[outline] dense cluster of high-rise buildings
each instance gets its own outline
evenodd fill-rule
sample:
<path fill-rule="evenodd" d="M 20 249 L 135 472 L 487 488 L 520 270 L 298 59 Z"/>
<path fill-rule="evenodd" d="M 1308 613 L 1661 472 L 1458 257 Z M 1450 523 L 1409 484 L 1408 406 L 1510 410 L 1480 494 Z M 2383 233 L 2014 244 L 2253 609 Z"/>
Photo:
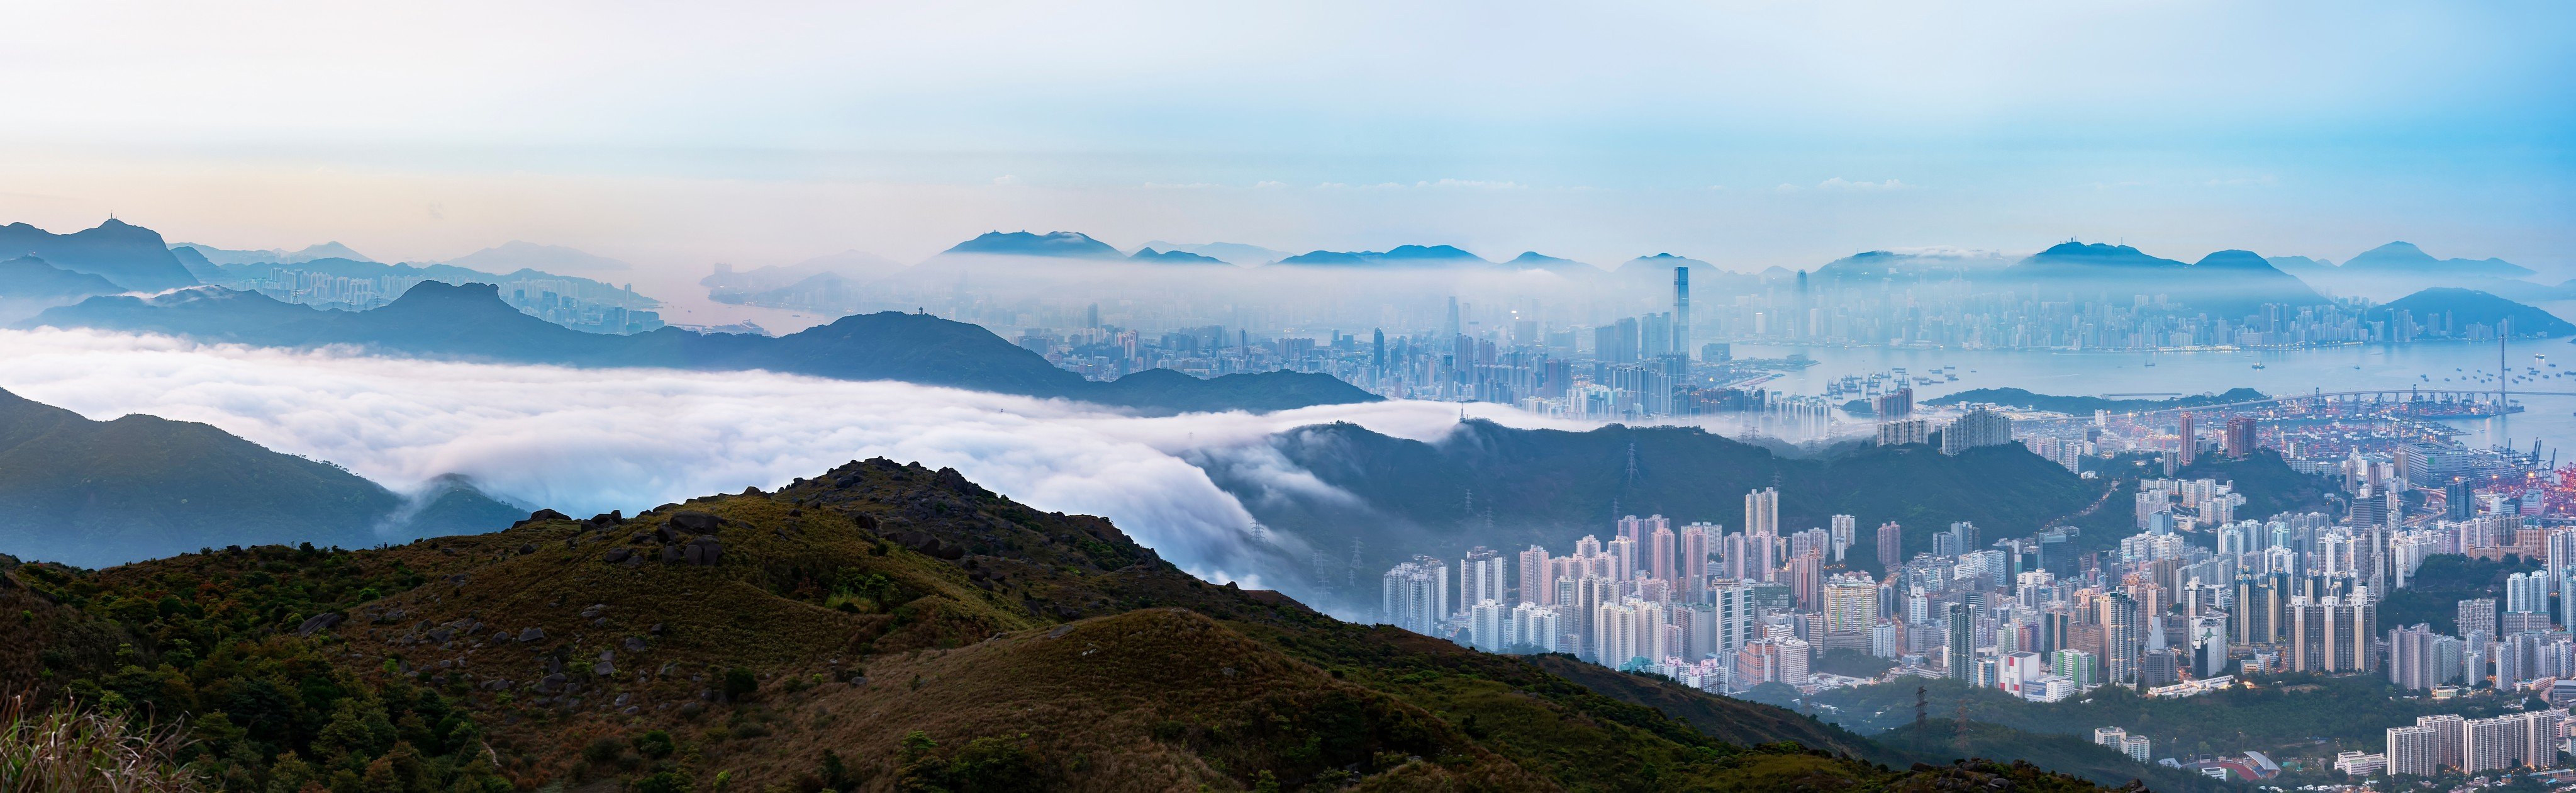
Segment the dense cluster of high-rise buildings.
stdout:
<path fill-rule="evenodd" d="M 618 287 L 578 278 L 548 277 L 524 269 L 516 274 L 473 278 L 479 282 L 495 283 L 503 301 L 520 311 L 560 325 L 589 332 L 621 334 L 640 333 L 664 327 L 654 300 L 634 293 L 631 285 Z M 223 267 L 226 278 L 214 278 L 216 285 L 258 293 L 282 301 L 350 311 L 373 309 L 390 303 L 418 284 L 430 280 L 461 282 L 468 276 L 446 275 L 431 279 L 418 267 L 346 263 L 340 266 L 382 269 L 378 275 L 346 275 L 289 264 Z M 469 272 L 448 268 L 448 273 Z"/>
<path fill-rule="evenodd" d="M 1383 620 L 1496 652 L 1560 652 L 1725 693 L 1777 682 L 1806 690 L 1871 682 L 1824 674 L 1826 656 L 1839 652 L 1895 661 L 1885 676 L 1946 677 L 2043 703 L 2108 684 L 2152 696 L 2191 696 L 2227 686 L 2234 675 L 2296 672 L 2381 675 L 2404 689 L 2454 692 L 2482 687 L 2532 691 L 2556 704 L 2576 700 L 2576 644 L 2564 628 L 2576 606 L 2576 528 L 2543 528 L 2507 500 L 2478 507 L 2465 496 L 2409 511 L 2404 478 L 2385 468 L 2348 477 L 2341 510 L 2246 517 L 2247 497 L 2216 479 L 2143 478 L 2122 504 L 2134 533 L 2088 540 L 2078 528 L 2057 525 L 2028 536 L 1993 537 L 1969 522 L 1913 534 L 1892 522 L 1865 531 L 1858 516 L 1834 515 L 1821 526 L 1783 525 L 1777 489 L 1749 491 L 1735 526 L 1651 516 L 1621 518 L 1606 536 L 1583 536 L 1567 548 L 1475 549 L 1454 563 L 1425 555 L 1386 572 Z M 2437 633 L 2429 625 L 2382 626 L 2379 605 L 2434 554 L 2540 560 L 2541 571 L 2511 575 L 2503 598 L 2461 602 L 2457 636 Z M 2191 429 L 2191 456 L 2242 456 L 2254 452 L 2242 425 Z M 2492 740 L 2444 737 L 2519 765 L 2555 766 L 2555 753 L 2494 749 Z M 2510 729 L 2565 738 L 2563 710 Z M 2391 749 L 2389 768 L 2421 768 L 2417 755 Z M 1964 417 L 1941 433 L 1987 433 Z M 2485 760 L 2445 761 L 2451 768 L 2499 768 Z"/>

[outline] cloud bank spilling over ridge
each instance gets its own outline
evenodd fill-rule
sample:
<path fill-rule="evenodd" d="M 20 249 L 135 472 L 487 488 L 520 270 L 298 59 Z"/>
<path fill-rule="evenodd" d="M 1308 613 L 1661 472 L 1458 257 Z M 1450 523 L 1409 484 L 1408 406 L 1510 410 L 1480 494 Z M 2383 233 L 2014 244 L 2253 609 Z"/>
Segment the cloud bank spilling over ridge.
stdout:
<path fill-rule="evenodd" d="M 972 480 L 1039 509 L 1106 516 L 1166 558 L 1203 578 L 1262 586 L 1255 572 L 1265 554 L 1302 558 L 1306 549 L 1275 533 L 1256 538 L 1248 512 L 1184 457 L 1254 446 L 1273 432 L 1318 422 L 1349 421 L 1386 433 L 1427 440 L 1444 434 L 1457 422 L 1458 405 L 1413 402 L 1336 406 L 1258 415 L 1231 413 L 1139 418 L 1088 405 L 889 382 L 849 382 L 756 372 L 706 373 L 659 369 L 589 369 L 428 361 L 364 356 L 348 351 L 299 352 L 85 331 L 0 331 L 0 388 L 102 420 L 134 412 L 210 424 L 273 449 L 328 461 L 399 490 L 444 474 L 465 474 L 497 496 L 577 514 L 641 509 L 694 496 L 776 486 L 852 459 L 874 457 L 956 468 Z M 1516 425 L 1541 421 L 1486 404 L 1470 412 Z M 1321 487 L 1300 471 L 1281 470 L 1281 490 Z"/>

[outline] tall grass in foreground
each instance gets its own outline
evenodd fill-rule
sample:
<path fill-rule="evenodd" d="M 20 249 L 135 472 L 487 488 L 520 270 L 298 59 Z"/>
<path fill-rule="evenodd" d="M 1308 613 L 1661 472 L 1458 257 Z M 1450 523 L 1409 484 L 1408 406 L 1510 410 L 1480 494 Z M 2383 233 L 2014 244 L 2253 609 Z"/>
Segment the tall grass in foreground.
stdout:
<path fill-rule="evenodd" d="M 30 714 L 22 697 L 12 697 L 0 710 L 0 793 L 192 793 L 205 789 L 195 774 L 178 762 L 178 753 L 189 743 L 180 729 L 155 729 L 133 725 L 124 716 L 61 709 Z"/>

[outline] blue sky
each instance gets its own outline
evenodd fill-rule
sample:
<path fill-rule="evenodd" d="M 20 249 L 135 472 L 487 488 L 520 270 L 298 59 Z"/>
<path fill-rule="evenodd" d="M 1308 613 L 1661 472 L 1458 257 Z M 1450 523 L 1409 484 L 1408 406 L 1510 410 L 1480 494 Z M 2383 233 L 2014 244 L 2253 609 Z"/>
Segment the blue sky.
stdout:
<path fill-rule="evenodd" d="M 1919 246 L 2030 250 L 2067 237 L 2125 241 L 2174 258 L 2230 247 L 2340 259 L 2395 238 L 2446 256 L 2499 256 L 2546 269 L 2574 269 L 2576 141 L 2576 9 L 2550 3 L 1620 4 L 771 4 L 751 10 L 688 4 L 256 4 L 201 6 L 1 3 L 0 68 L 14 95 L 0 121 L 0 219 L 79 228 L 110 212 L 185 240 L 240 247 L 296 246 L 333 238 L 383 258 L 443 259 L 513 238 L 571 246 L 692 273 L 713 261 L 767 264 L 852 248 L 915 259 L 984 229 L 1083 230 L 1115 243 L 1228 240 L 1294 250 L 1451 242 L 1497 259 L 1528 249 L 1604 263 L 1664 250 L 1745 266 L 1808 266 L 1861 249 Z"/>

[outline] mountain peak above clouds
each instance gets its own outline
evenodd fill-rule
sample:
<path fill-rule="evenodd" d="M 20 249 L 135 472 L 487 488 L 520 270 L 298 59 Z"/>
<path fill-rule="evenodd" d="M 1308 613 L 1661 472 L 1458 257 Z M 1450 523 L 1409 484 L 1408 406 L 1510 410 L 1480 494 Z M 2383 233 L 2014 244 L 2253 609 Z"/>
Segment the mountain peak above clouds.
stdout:
<path fill-rule="evenodd" d="M 2356 255 L 2342 264 L 2341 271 L 2353 274 L 2510 278 L 2535 274 L 2534 270 L 2497 258 L 2474 260 L 2460 258 L 2438 259 L 2412 243 L 2395 241 Z"/>
<path fill-rule="evenodd" d="M 1282 265 L 1428 267 L 1490 264 L 1485 259 L 1451 245 L 1436 245 L 1428 246 L 1407 244 L 1383 251 L 1329 251 L 1319 250 L 1282 259 L 1278 263 Z"/>
<path fill-rule="evenodd" d="M 992 231 L 946 249 L 941 255 L 985 255 L 1101 259 L 1126 258 L 1124 253 L 1083 233 L 1058 231 L 1036 234 L 1024 231 L 1012 232 Z"/>
<path fill-rule="evenodd" d="M 169 249 L 160 234 L 150 229 L 111 218 L 96 227 L 68 234 L 55 234 L 22 222 L 0 226 L 0 255 L 37 257 L 60 269 L 100 276 L 127 290 L 156 291 L 195 285 L 198 281 Z"/>
<path fill-rule="evenodd" d="M 1599 268 L 1583 262 L 1540 254 L 1534 251 L 1527 251 L 1501 264 L 1518 270 L 1542 270 L 1571 275 L 1597 275 L 1606 273 Z"/>
<path fill-rule="evenodd" d="M 1240 266 L 1258 266 L 1278 261 L 1291 254 L 1260 246 L 1228 242 L 1215 242 L 1196 244 L 1174 243 L 1162 240 L 1154 240 L 1142 246 L 1166 252 L 1175 251 L 1190 253 L 1217 259 Z"/>
<path fill-rule="evenodd" d="M 1218 258 L 1176 250 L 1158 250 L 1149 246 L 1128 257 L 1134 261 L 1163 264 L 1206 265 L 1232 265 Z"/>

